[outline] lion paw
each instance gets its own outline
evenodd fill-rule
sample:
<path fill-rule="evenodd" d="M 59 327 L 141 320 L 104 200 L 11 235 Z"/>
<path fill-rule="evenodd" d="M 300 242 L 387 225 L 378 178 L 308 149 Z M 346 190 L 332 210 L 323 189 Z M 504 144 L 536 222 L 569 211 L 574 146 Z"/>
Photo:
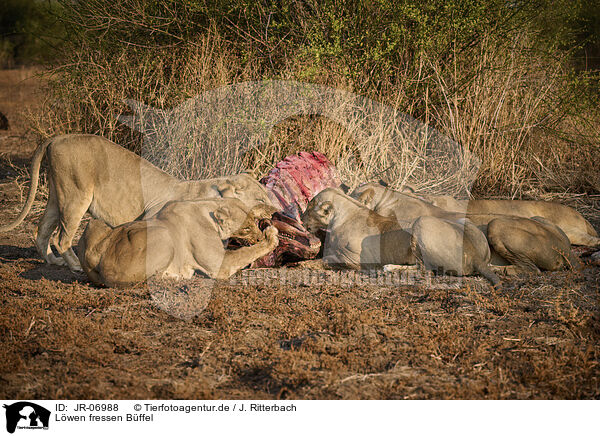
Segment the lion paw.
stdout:
<path fill-rule="evenodd" d="M 49 254 L 46 259 L 47 263 L 52 265 L 56 265 L 63 266 L 67 265 L 66 262 L 62 257 L 58 256 L 58 257 L 53 254 Z"/>
<path fill-rule="evenodd" d="M 263 232 L 264 235 L 267 241 L 271 244 L 276 246 L 279 242 L 278 235 L 278 229 L 273 226 L 268 226 Z"/>

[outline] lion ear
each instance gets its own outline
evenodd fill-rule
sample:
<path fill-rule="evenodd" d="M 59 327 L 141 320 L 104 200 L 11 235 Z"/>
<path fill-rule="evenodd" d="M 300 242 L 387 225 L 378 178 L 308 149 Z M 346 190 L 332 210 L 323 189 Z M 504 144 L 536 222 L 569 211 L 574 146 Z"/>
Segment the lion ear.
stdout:
<path fill-rule="evenodd" d="M 255 178 L 255 170 L 245 169 L 247 170 L 242 171 L 241 175 L 242 174 L 244 174 L 250 177 Z"/>
<path fill-rule="evenodd" d="M 91 219 L 88 223 L 85 229 L 85 233 L 90 237 L 92 234 L 97 241 L 104 238 L 111 233 L 112 229 L 104 221 L 97 219 Z"/>
<path fill-rule="evenodd" d="M 333 211 L 333 203 L 330 201 L 324 201 L 326 202 L 321 203 L 318 208 L 316 212 L 321 216 L 325 218 L 326 217 L 330 216 Z"/>
<path fill-rule="evenodd" d="M 237 176 L 236 176 L 232 183 L 236 190 L 243 190 L 247 188 L 249 184 L 249 183 L 248 179 L 249 175 L 243 173 Z"/>
<path fill-rule="evenodd" d="M 233 196 L 235 192 L 235 188 L 232 183 L 228 180 L 224 180 L 217 183 L 213 186 L 219 193 L 222 197 L 231 197 Z"/>
<path fill-rule="evenodd" d="M 222 227 L 225 222 L 229 219 L 231 214 L 230 213 L 229 209 L 225 207 L 220 207 L 212 213 L 212 216 L 216 224 L 220 227 Z"/>
<path fill-rule="evenodd" d="M 415 194 L 417 190 L 416 189 L 412 184 L 406 183 L 401 187 L 402 192 L 408 192 L 414 194 Z"/>
<path fill-rule="evenodd" d="M 370 204 L 373 199 L 375 194 L 375 190 L 372 188 L 370 188 L 366 190 L 361 194 L 360 194 L 357 200 L 364 205 L 366 205 Z"/>

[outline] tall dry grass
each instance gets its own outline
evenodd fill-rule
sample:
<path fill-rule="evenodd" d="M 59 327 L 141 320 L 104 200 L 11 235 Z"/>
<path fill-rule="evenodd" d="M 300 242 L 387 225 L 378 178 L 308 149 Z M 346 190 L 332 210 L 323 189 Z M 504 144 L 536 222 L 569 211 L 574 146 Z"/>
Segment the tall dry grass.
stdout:
<path fill-rule="evenodd" d="M 278 121 L 267 131 L 241 132 L 238 128 L 246 116 L 261 118 L 246 95 L 241 112 L 231 112 L 229 104 L 210 105 L 214 100 L 203 98 L 203 109 L 181 111 L 198 96 L 222 87 L 265 79 L 264 69 L 260 62 L 246 59 L 213 29 L 192 42 L 170 49 L 125 46 L 111 57 L 98 56 L 90 46 L 72 54 L 69 62 L 48 72 L 49 88 L 43 111 L 32 117 L 33 126 L 42 137 L 65 132 L 87 132 L 100 134 L 134 150 L 172 174 L 182 178 L 208 177 L 251 169 L 257 177 L 264 175 L 276 162 L 292 152 L 318 150 L 334 161 L 347 185 L 354 186 L 366 181 L 384 179 L 394 188 L 410 183 L 426 191 L 464 196 L 474 190 L 477 195 L 506 195 L 514 197 L 536 197 L 550 191 L 589 192 L 600 187 L 593 161 L 598 154 L 599 123 L 594 120 L 594 114 L 568 113 L 564 103 L 567 79 L 565 59 L 538 55 L 529 49 L 525 35 L 508 46 L 489 40 L 455 55 L 451 61 L 422 55 L 417 64 L 405 65 L 397 78 L 374 89 L 361 89 L 360 80 L 349 80 L 343 64 L 331 64 L 311 76 L 311 81 L 340 91 L 320 106 Z M 149 116 L 135 120 L 147 137 L 154 135 L 153 147 L 144 142 L 143 135 L 119 122 L 120 117 L 133 115 L 126 101 L 138 101 L 169 115 L 171 121 L 148 123 Z M 309 67 L 298 57 L 291 57 L 274 79 L 287 80 L 303 79 Z M 423 138 L 436 132 L 451 139 L 433 148 Z M 274 93 L 265 99 L 267 107 L 282 108 L 281 95 Z M 413 115 L 418 121 L 408 127 L 406 121 Z M 266 125 L 274 121 L 266 116 Z"/>
<path fill-rule="evenodd" d="M 429 105 L 436 127 L 480 156 L 482 162 L 474 188 L 478 192 L 510 195 L 514 198 L 537 197 L 547 191 L 569 192 L 598 190 L 597 172 L 590 163 L 598 155 L 599 123 L 592 121 L 596 116 L 589 107 L 586 114 L 571 114 L 564 101 L 568 92 L 568 65 L 566 56 L 556 58 L 532 52 L 524 34 L 510 46 L 498 46 L 486 39 L 470 57 L 456 57 L 450 69 L 444 72 L 436 60 L 427 60 L 434 78 L 433 88 L 440 98 L 436 104 Z M 587 124 L 589 130 L 583 130 L 581 123 Z"/>

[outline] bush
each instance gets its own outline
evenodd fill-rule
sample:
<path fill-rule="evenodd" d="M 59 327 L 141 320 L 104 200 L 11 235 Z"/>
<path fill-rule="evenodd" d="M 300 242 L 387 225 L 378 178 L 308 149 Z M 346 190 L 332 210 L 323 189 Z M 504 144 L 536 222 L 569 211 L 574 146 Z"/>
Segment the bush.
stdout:
<path fill-rule="evenodd" d="M 89 132 L 104 135 L 138 151 L 141 137 L 118 123 L 116 117 L 130 112 L 123 100 L 132 99 L 167 110 L 206 90 L 243 81 L 292 78 L 355 92 L 409 114 L 462 144 L 464 165 L 468 165 L 469 150 L 483 161 L 474 188 L 477 193 L 529 197 L 548 191 L 590 192 L 600 188 L 593 164 L 598 152 L 598 101 L 596 72 L 578 69 L 577 54 L 593 45 L 593 26 L 581 18 L 587 6 L 576 2 L 520 2 L 460 0 L 340 2 L 332 0 L 274 1 L 126 0 L 118 4 L 96 0 L 63 1 L 62 21 L 70 36 L 50 79 L 50 90 L 44 113 L 36 121 L 36 127 L 43 136 L 61 132 Z M 303 149 L 324 151 L 340 168 L 345 178 L 353 182 L 384 178 L 396 187 L 408 181 L 433 191 L 464 192 L 471 182 L 469 169 L 453 179 L 440 168 L 447 164 L 416 148 L 391 151 L 388 126 L 383 125 L 364 142 L 357 141 L 354 128 L 316 117 L 295 117 L 276 127 L 267 143 L 253 143 L 239 166 L 252 166 L 260 176 L 286 154 Z M 181 177 L 213 176 L 217 170 L 197 162 Z M 191 155 L 187 148 L 180 157 L 174 156 L 172 173 Z M 200 157 L 207 144 L 194 143 Z M 390 163 L 389 155 L 399 158 Z"/>
<path fill-rule="evenodd" d="M 3 0 L 3 5 L 0 11 L 0 68 L 13 67 L 20 64 L 45 63 L 51 62 L 65 37 L 61 22 L 58 18 L 59 6 L 55 1 L 42 2 L 34 0 Z"/>

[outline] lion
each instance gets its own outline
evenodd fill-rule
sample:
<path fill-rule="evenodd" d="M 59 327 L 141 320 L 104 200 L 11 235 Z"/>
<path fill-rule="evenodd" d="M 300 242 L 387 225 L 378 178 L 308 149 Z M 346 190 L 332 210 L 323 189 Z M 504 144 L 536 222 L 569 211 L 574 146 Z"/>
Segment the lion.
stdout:
<path fill-rule="evenodd" d="M 355 189 L 355 190 L 349 195 L 373 211 L 384 216 L 395 218 L 402 227 L 407 229 L 412 227 L 414 221 L 421 216 L 429 216 L 454 221 L 464 218 L 465 214 L 446 211 L 414 195 L 411 195 L 393 190 L 377 183 L 367 183 Z"/>
<path fill-rule="evenodd" d="M 500 279 L 490 268 L 491 252 L 486 237 L 482 231 L 469 220 L 464 218 L 457 221 L 453 221 L 430 216 L 423 216 L 414 221 L 412 228 L 411 245 L 413 252 L 421 265 L 429 270 L 445 272 L 446 274 L 459 276 L 479 274 L 486 278 L 495 286 L 500 284 Z"/>
<path fill-rule="evenodd" d="M 515 272 L 522 271 L 559 270 L 571 265 L 576 268 L 580 261 L 572 254 L 569 239 L 561 229 L 549 220 L 542 217 L 536 217 L 532 219 L 492 213 L 480 213 L 468 214 L 444 211 L 420 198 L 391 190 L 378 184 L 369 184 L 368 188 L 355 190 L 352 195 L 384 215 L 391 217 L 400 216 L 399 224 L 413 233 L 412 245 L 416 256 L 429 269 L 441 268 L 453 271 L 462 276 L 478 272 L 491 281 L 494 285 L 498 285 L 498 279 L 492 275 L 494 270 Z M 490 258 L 485 254 L 490 249 Z M 528 267 L 526 259 L 530 259 Z M 489 226 L 493 223 L 490 233 Z"/>
<path fill-rule="evenodd" d="M 600 246 L 600 239 L 596 231 L 590 223 L 578 212 L 574 209 L 568 206 L 553 202 L 522 200 L 470 200 L 468 203 L 467 214 L 501 214 L 525 218 L 540 217 L 544 218 L 559 227 L 565 233 L 571 245 L 577 245 L 595 247 Z"/>
<path fill-rule="evenodd" d="M 34 201 L 37 188 L 41 161 L 45 155 L 48 163 L 47 175 L 49 191 L 47 206 L 39 223 L 36 239 L 36 247 L 41 256 L 50 264 L 67 264 L 72 271 L 82 271 L 78 259 L 72 249 L 72 242 L 84 213 L 89 212 L 93 218 L 99 219 L 112 227 L 142 218 L 151 218 L 168 202 L 174 200 L 191 200 L 216 197 L 237 198 L 250 207 L 263 203 L 268 205 L 272 204 L 263 186 L 247 174 L 196 181 L 180 181 L 159 169 L 143 158 L 100 136 L 79 134 L 54 137 L 38 146 L 34 154 L 31 165 L 31 182 L 26 203 L 15 221 L 0 228 L 0 232 L 10 231 L 20 224 L 29 212 Z M 61 258 L 54 255 L 50 246 L 50 238 L 58 227 L 58 232 L 55 245 Z"/>
<path fill-rule="evenodd" d="M 464 218 L 457 221 L 452 221 L 429 216 L 424 216 L 416 219 L 412 227 L 412 249 L 419 263 L 429 270 L 442 271 L 451 275 L 469 275 L 477 273 L 488 279 L 495 287 L 502 283 L 496 273 L 516 274 L 521 272 L 532 273 L 570 269 L 579 269 L 581 264 L 578 258 L 573 254 L 569 240 L 559 227 L 541 217 L 526 218 L 496 215 L 490 219 L 490 215 L 470 215 L 470 219 Z"/>
<path fill-rule="evenodd" d="M 401 187 L 400 192 L 423 200 L 439 208 L 448 212 L 452 212 L 465 213 L 468 204 L 468 200 L 459 200 L 449 195 L 428 195 L 419 193 L 415 187 L 409 184 L 406 184 Z M 388 187 L 387 184 L 382 186 Z"/>
<path fill-rule="evenodd" d="M 446 196 L 423 196 L 414 194 L 411 190 L 403 192 L 398 192 L 377 183 L 367 183 L 355 189 L 351 196 L 358 199 L 374 211 L 387 216 L 396 215 L 398 219 L 410 222 L 420 216 L 434 216 L 454 220 L 467 216 L 476 215 L 493 217 L 498 215 L 515 216 L 526 218 L 540 216 L 557 225 L 567 236 L 572 245 L 584 245 L 593 247 L 600 246 L 600 239 L 597 233 L 590 223 L 578 212 L 572 208 L 558 203 L 539 201 L 509 200 L 456 200 L 452 201 Z"/>
<path fill-rule="evenodd" d="M 548 220 L 542 217 L 523 218 L 521 217 L 507 216 L 493 219 L 487 225 L 487 238 L 493 250 L 501 257 L 516 267 L 517 271 L 539 273 L 543 271 L 555 271 L 567 269 L 579 269 L 581 265 L 580 261 L 572 252 L 569 238 L 560 228 Z"/>
<path fill-rule="evenodd" d="M 372 211 L 356 200 L 343 193 L 339 188 L 327 188 L 319 193 L 309 202 L 305 211 L 301 217 L 304 225 L 311 233 L 316 234 L 326 232 L 323 256 L 323 262 L 326 266 L 356 269 L 365 269 L 369 267 L 380 267 L 388 264 L 409 265 L 415 265 L 415 258 L 411 250 L 411 235 L 406 231 L 393 219 L 382 216 Z"/>
<path fill-rule="evenodd" d="M 419 218 L 407 228 L 405 223 L 400 223 L 394 218 L 380 215 L 338 189 L 329 188 L 322 191 L 309 202 L 306 210 L 302 215 L 302 220 L 306 228 L 313 233 L 326 232 L 323 257 L 323 263 L 328 266 L 356 269 L 365 269 L 369 267 L 382 267 L 387 271 L 407 269 L 407 265 L 414 266 L 418 260 L 426 268 L 436 270 L 442 269 L 447 273 L 459 275 L 481 274 L 496 285 L 501 281 L 487 265 L 490 259 L 490 250 L 485 236 L 478 228 L 463 217 L 459 223 L 441 218 L 428 216 Z"/>
<path fill-rule="evenodd" d="M 170 201 L 152 218 L 131 222 L 112 228 L 102 221 L 94 219 L 89 222 L 78 245 L 79 260 L 86 274 L 94 284 L 112 287 L 122 287 L 145 281 L 153 275 L 177 279 L 190 279 L 197 270 L 214 279 L 226 279 L 255 260 L 273 251 L 278 244 L 277 229 L 270 224 L 263 232 L 258 228 L 257 220 L 269 220 L 276 209 L 272 206 L 262 204 L 249 208 L 240 200 L 233 198 L 191 201 Z M 250 245 L 234 249 L 225 248 L 226 243 L 231 237 Z"/>

